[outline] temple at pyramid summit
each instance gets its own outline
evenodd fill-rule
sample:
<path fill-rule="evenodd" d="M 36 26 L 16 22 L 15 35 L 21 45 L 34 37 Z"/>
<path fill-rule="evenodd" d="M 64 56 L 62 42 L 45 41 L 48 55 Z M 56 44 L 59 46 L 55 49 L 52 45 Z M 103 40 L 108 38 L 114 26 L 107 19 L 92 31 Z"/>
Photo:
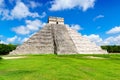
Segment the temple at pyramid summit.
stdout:
<path fill-rule="evenodd" d="M 16 48 L 16 49 L 9 53 L 12 54 L 16 54 L 20 55 L 29 54 L 107 54 L 107 51 L 100 49 L 102 48 L 98 46 L 93 42 L 92 42 L 88 39 L 79 34 L 78 32 L 72 29 L 68 26 L 64 24 L 64 18 L 58 17 L 49 17 L 48 19 L 48 23 L 39 31 L 37 32 L 25 42 L 21 45 Z"/>

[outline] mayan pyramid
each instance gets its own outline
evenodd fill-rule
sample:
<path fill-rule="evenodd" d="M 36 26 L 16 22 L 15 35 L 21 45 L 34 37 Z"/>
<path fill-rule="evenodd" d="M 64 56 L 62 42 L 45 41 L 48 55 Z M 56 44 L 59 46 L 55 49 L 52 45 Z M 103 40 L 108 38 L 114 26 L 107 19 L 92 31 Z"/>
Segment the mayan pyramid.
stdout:
<path fill-rule="evenodd" d="M 25 42 L 21 45 L 17 47 L 15 51 L 10 52 L 10 54 L 104 54 L 108 52 L 101 49 L 101 48 L 94 43 L 89 40 L 81 35 L 76 31 L 72 29 L 66 25 L 64 23 L 64 18 L 56 17 L 49 17 L 48 19 L 48 23 L 39 31 L 37 32 Z"/>

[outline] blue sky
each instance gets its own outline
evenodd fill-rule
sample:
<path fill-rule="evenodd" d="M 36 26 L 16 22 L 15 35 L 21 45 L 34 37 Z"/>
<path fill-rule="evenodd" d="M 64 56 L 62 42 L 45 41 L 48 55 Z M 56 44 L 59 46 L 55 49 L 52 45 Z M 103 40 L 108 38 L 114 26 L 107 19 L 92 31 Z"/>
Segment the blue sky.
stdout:
<path fill-rule="evenodd" d="M 72 28 L 76 30 L 85 37 L 86 37 L 92 41 L 99 45 L 120 45 L 120 0 L 0 0 L 0 42 L 3 43 L 9 43 L 20 44 L 27 40 L 30 37 L 36 32 L 40 30 L 47 22 L 48 17 L 50 16 L 54 16 L 63 17 L 65 20 L 65 24 L 67 24 Z"/>

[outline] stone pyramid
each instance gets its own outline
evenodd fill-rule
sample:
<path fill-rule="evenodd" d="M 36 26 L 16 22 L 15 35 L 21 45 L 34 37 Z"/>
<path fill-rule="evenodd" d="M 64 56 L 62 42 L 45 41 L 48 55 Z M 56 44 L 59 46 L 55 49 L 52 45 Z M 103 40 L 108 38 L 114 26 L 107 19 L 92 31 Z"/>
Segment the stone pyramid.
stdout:
<path fill-rule="evenodd" d="M 94 43 L 90 41 L 86 38 L 82 36 L 77 32 L 66 25 L 64 25 L 64 19 L 59 17 L 49 17 L 48 22 L 49 23 L 45 25 L 41 30 L 36 33 L 25 42 L 21 45 L 17 47 L 15 51 L 10 52 L 10 54 L 104 54 L 108 52 L 101 49 L 101 48 Z"/>

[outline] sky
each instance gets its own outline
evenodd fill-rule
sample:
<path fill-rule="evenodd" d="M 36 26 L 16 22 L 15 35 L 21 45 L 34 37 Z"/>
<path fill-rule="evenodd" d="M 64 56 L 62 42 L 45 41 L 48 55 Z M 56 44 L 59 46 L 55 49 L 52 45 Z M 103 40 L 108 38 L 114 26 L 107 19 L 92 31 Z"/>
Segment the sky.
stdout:
<path fill-rule="evenodd" d="M 10 44 L 8 43 L 17 44 L 21 44 L 27 40 L 35 33 L 44 27 L 45 24 L 47 24 L 48 17 L 51 16 L 59 17 L 63 17 L 65 21 L 66 26 L 67 25 L 78 32 L 83 36 L 89 39 L 93 42 L 94 42 L 98 45 L 120 45 L 120 0 L 0 0 L 0 43 Z"/>

